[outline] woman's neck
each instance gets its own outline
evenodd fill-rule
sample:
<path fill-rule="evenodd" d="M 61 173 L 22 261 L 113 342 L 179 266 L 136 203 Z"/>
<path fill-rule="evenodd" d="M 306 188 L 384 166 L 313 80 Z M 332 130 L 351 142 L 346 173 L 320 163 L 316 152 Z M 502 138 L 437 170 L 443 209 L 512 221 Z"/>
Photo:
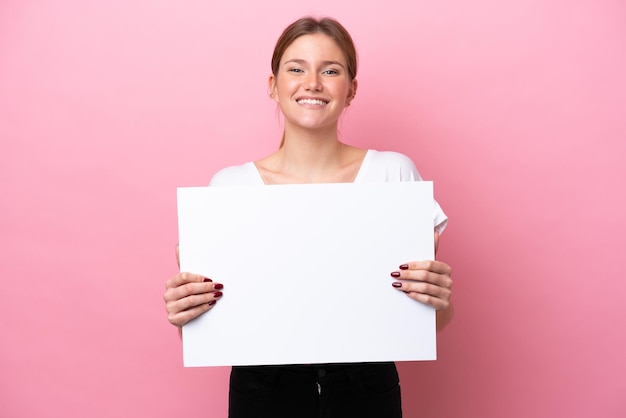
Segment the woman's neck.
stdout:
<path fill-rule="evenodd" d="M 286 129 L 285 131 L 283 145 L 279 150 L 267 157 L 257 162 L 257 166 L 263 174 L 266 183 L 312 183 L 342 181 L 350 181 L 353 176 L 354 165 L 358 170 L 364 151 L 345 144 L 338 140 L 336 128 L 327 130 Z"/>

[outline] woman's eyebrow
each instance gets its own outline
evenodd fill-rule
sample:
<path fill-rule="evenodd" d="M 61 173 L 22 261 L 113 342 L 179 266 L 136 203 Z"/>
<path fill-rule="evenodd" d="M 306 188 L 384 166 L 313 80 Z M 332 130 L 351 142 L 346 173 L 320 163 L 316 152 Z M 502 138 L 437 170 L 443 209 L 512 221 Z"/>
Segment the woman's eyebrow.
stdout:
<path fill-rule="evenodd" d="M 333 65 L 337 65 L 343 68 L 345 68 L 343 64 L 337 61 L 331 60 L 326 60 L 321 62 L 323 66 Z M 294 63 L 302 65 L 308 64 L 307 63 L 307 61 L 303 59 L 290 59 L 283 64 Z"/>

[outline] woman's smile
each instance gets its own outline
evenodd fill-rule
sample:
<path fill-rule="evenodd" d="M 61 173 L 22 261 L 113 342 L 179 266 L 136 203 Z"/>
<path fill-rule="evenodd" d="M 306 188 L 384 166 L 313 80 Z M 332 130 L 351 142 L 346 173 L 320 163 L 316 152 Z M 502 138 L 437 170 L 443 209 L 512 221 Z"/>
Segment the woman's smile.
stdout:
<path fill-rule="evenodd" d="M 308 107 L 317 108 L 321 108 L 327 105 L 328 104 L 328 100 L 317 98 L 298 98 L 296 101 L 298 104 L 307 106 Z"/>

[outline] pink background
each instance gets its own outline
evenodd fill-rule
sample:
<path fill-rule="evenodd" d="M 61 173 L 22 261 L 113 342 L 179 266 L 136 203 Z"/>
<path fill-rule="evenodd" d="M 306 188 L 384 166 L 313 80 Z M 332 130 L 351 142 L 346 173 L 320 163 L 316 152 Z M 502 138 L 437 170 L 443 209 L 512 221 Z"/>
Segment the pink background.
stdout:
<path fill-rule="evenodd" d="M 284 26 L 304 14 L 334 15 L 348 27 L 357 42 L 361 60 L 359 94 L 342 121 L 343 138 L 354 145 L 405 152 L 415 160 L 425 178 L 435 180 L 436 196 L 452 219 L 440 247 L 440 258 L 454 266 L 456 319 L 440 336 L 438 362 L 400 364 L 406 417 L 626 417 L 626 340 L 623 263 L 626 240 L 624 189 L 626 167 L 626 5 L 622 0 L 554 1 L 319 1 L 307 6 L 291 1 L 186 1 L 124 0 L 89 2 L 75 0 L 35 1 L 3 0 L 0 6 L 0 217 L 2 297 L 0 305 L 0 415 L 8 417 L 92 416 L 96 417 L 226 416 L 228 369 L 184 369 L 177 331 L 167 323 L 162 296 L 165 280 L 176 272 L 173 247 L 177 240 L 175 187 L 207 184 L 216 169 L 263 156 L 277 147 L 281 129 L 275 106 L 268 98 L 266 83 L 273 44 Z"/>

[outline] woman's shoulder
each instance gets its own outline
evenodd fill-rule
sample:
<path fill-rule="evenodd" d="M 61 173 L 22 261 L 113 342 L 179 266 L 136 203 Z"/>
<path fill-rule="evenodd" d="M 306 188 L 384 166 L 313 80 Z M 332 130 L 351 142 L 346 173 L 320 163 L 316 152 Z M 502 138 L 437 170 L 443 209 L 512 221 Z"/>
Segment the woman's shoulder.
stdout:
<path fill-rule="evenodd" d="M 253 162 L 248 162 L 243 164 L 230 166 L 220 169 L 212 178 L 209 185 L 212 186 L 225 186 L 248 185 L 258 184 L 259 180 L 258 172 Z"/>
<path fill-rule="evenodd" d="M 364 162 L 364 174 L 365 180 L 376 181 L 410 181 L 421 180 L 421 177 L 412 159 L 404 154 L 393 151 L 380 151 L 369 149 Z"/>
<path fill-rule="evenodd" d="M 381 151 L 370 149 L 368 151 L 368 155 L 373 163 L 385 165 L 405 166 L 410 167 L 416 167 L 412 159 L 406 155 L 399 152 L 391 151 Z"/>

